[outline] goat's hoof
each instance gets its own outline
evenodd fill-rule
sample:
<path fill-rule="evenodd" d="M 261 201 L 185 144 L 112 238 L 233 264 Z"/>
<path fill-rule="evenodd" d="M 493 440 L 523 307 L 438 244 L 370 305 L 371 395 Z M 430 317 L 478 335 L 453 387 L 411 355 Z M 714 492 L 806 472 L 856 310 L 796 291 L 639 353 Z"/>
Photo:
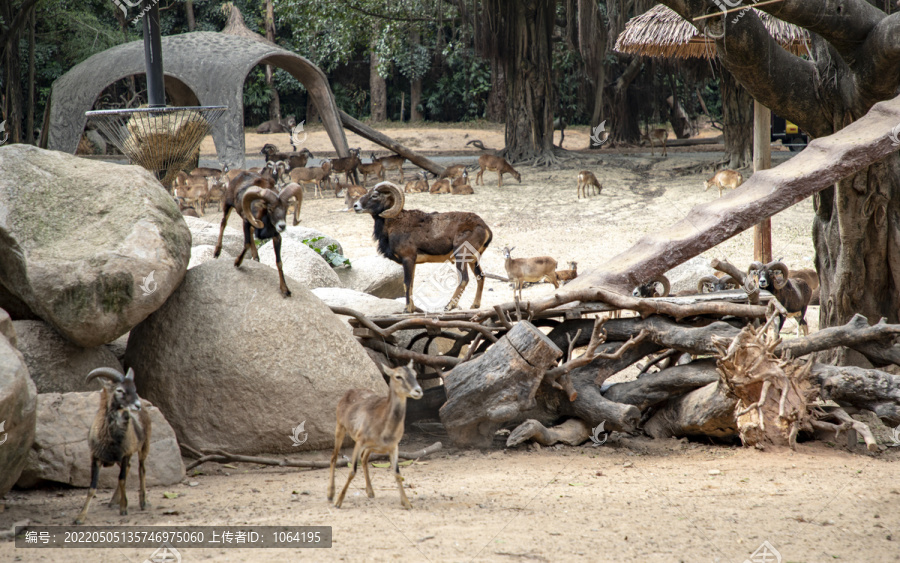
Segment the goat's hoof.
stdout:
<path fill-rule="evenodd" d="M 290 290 L 286 290 L 288 291 L 282 291 L 282 293 L 283 297 L 288 298 L 286 297 L 291 297 L 292 294 Z"/>
<path fill-rule="evenodd" d="M 73 521 L 73 525 L 82 525 L 84 522 L 84 520 L 82 519 L 77 519 Z"/>
<path fill-rule="evenodd" d="M 374 491 L 367 491 L 367 493 L 366 493 L 368 498 L 374 498 L 375 496 Z"/>
<path fill-rule="evenodd" d="M 124 508 L 120 510 L 119 514 L 122 516 L 128 515 L 128 511 L 127 508 Z"/>
<path fill-rule="evenodd" d="M 143 510 L 141 511 L 146 510 L 151 507 L 151 504 L 148 502 L 143 502 L 142 504 L 141 502 L 140 509 Z"/>

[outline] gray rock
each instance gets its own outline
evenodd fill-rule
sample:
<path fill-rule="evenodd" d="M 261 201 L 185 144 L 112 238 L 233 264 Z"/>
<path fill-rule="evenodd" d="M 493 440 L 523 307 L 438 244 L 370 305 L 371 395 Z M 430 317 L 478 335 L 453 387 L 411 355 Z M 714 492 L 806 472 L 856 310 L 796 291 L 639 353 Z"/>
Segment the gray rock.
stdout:
<path fill-rule="evenodd" d="M 10 343 L 12 347 L 17 348 L 17 336 L 13 322 L 6 310 L 0 309 L 0 336 L 4 337 Z"/>
<path fill-rule="evenodd" d="M 405 296 L 405 290 L 403 282 L 403 271 L 401 265 L 380 256 L 369 256 L 350 260 L 353 267 L 336 270 L 338 276 L 345 287 L 381 298 L 392 299 Z"/>
<path fill-rule="evenodd" d="M 91 348 L 82 348 L 61 337 L 50 325 L 42 321 L 13 321 L 18 338 L 18 349 L 23 355 L 30 374 L 37 388 L 38 393 L 63 393 L 79 391 L 89 391 L 96 388 L 96 383 L 85 384 L 85 379 L 89 372 L 98 367 L 111 367 L 122 372 L 122 366 L 115 356 L 103 345 Z"/>
<path fill-rule="evenodd" d="M 710 259 L 702 256 L 698 256 L 687 261 L 665 273 L 670 282 L 671 286 L 670 293 L 673 294 L 680 291 L 687 290 L 696 291 L 699 279 L 707 275 L 714 275 L 717 271 L 709 266 Z"/>
<path fill-rule="evenodd" d="M 12 320 L 36 320 L 41 318 L 33 312 L 27 304 L 13 294 L 0 283 L 0 309 L 4 309 L 9 315 Z"/>
<path fill-rule="evenodd" d="M 83 347 L 93 347 L 116 339 L 160 306 L 183 278 L 189 258 L 190 234 L 174 201 L 150 173 L 139 166 L 122 166 L 20 144 L 0 146 L 0 241 L 0 283 L 67 339 Z"/>
<path fill-rule="evenodd" d="M 283 238 L 281 249 L 282 266 L 284 275 L 300 282 L 310 289 L 325 287 L 342 287 L 341 281 L 333 268 L 318 254 L 303 243 L 297 240 Z M 258 252 L 261 263 L 275 269 L 276 264 L 272 241 L 269 241 L 259 247 Z M 288 281 L 288 287 L 293 291 L 294 287 Z M 244 263 L 248 262 L 250 257 L 245 257 Z"/>
<path fill-rule="evenodd" d="M 124 366 L 123 361 L 127 345 L 128 337 L 130 333 L 126 333 L 126 334 L 107 344 L 106 347 L 118 361 L 118 362 Z"/>
<path fill-rule="evenodd" d="M 284 453 L 333 447 L 336 403 L 349 388 L 367 388 L 386 395 L 387 389 L 375 365 L 330 309 L 295 279 L 286 279 L 294 295 L 286 299 L 280 295 L 276 270 L 249 260 L 240 269 L 227 262 L 213 261 L 189 270 L 182 285 L 158 311 L 132 330 L 124 362 L 137 372 L 139 394 L 153 401 L 164 412 L 182 444 L 201 449 L 220 449 L 250 455 L 266 452 Z M 305 440 L 301 446 L 293 447 L 292 429 L 305 422 Z"/>
<path fill-rule="evenodd" d="M 28 456 L 28 461 L 16 484 L 23 488 L 30 488 L 48 481 L 62 483 L 78 487 L 89 487 L 91 464 L 88 435 L 92 423 L 100 405 L 101 395 L 99 391 L 78 393 L 48 393 L 38 395 L 37 426 L 34 443 Z M 184 477 L 185 471 L 175 434 L 159 410 L 142 397 L 142 407 L 149 411 L 151 422 L 150 449 L 146 462 L 146 477 L 148 486 L 169 485 L 180 482 Z M 115 487 L 118 479 L 118 466 L 101 468 L 99 482 L 101 488 L 111 489 Z M 133 454 L 126 485 L 130 489 L 139 489 L 138 454 Z M 137 506 L 136 499 L 130 499 L 129 505 Z"/>
<path fill-rule="evenodd" d="M 322 239 L 310 244 L 317 248 L 324 249 L 333 244 L 337 246 L 337 252 L 343 255 L 343 249 L 340 243 L 332 237 L 315 229 L 305 227 L 301 225 L 299 226 L 288 226 L 282 234 L 282 239 L 290 239 L 299 242 L 306 240 L 310 240 L 321 237 Z"/>
<path fill-rule="evenodd" d="M 200 218 L 184 216 L 184 220 L 190 230 L 191 236 L 191 245 L 194 247 L 205 245 L 214 247 L 217 242 L 220 230 L 220 222 L 210 222 Z M 241 230 L 228 226 L 227 225 L 223 235 L 223 251 L 235 257 L 240 253 L 244 245 L 244 236 Z M 236 213 L 232 212 L 232 216 Z"/>
<path fill-rule="evenodd" d="M 191 247 L 191 255 L 188 267 L 190 269 L 208 261 L 214 260 L 214 246 L 204 244 Z M 235 257 L 225 250 L 223 249 L 218 259 L 228 262 L 233 262 Z"/>
<path fill-rule="evenodd" d="M 0 497 L 12 488 L 24 468 L 35 437 L 37 394 L 35 386 L 29 375 L 24 359 L 5 337 L 0 337 Z"/>

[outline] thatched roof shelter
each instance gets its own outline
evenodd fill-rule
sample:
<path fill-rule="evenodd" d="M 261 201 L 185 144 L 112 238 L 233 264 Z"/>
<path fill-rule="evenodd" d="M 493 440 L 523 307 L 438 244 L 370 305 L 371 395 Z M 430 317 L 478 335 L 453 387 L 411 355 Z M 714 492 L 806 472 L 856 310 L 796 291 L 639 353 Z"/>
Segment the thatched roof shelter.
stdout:
<path fill-rule="evenodd" d="M 712 58 L 716 55 L 713 40 L 703 35 L 694 25 L 666 6 L 660 4 L 641 15 L 633 18 L 626 24 L 626 28 L 618 37 L 615 48 L 618 52 L 655 57 L 680 58 Z M 773 17 L 767 13 L 754 9 L 762 22 L 773 38 L 787 50 L 797 55 L 806 54 L 809 37 L 806 30 Z M 730 18 L 738 17 L 738 12 L 726 16 Z"/>

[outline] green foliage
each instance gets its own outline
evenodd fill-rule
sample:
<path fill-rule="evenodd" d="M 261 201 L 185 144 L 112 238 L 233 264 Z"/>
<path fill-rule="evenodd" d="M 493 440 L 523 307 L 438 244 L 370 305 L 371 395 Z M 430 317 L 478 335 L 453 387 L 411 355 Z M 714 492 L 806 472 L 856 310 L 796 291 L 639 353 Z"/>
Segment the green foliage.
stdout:
<path fill-rule="evenodd" d="M 491 86 L 490 67 L 484 60 L 475 56 L 471 48 L 466 47 L 462 42 L 448 42 L 442 53 L 444 60 L 444 72 L 432 83 L 423 89 L 423 101 L 430 118 L 437 120 L 458 121 L 476 119 L 483 116 Z"/>
<path fill-rule="evenodd" d="M 314 243 L 325 238 L 321 236 L 310 239 L 304 239 L 302 242 L 319 255 L 333 268 L 351 267 L 350 260 L 339 253 L 337 244 L 332 244 L 323 249 L 314 245 Z"/>

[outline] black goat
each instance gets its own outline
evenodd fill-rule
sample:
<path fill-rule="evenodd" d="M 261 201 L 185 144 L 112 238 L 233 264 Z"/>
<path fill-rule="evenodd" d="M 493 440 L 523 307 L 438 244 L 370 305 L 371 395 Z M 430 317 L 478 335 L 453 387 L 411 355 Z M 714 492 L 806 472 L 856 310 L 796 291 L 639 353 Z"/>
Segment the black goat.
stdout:
<path fill-rule="evenodd" d="M 811 299 L 812 292 L 808 284 L 805 280 L 797 278 L 791 278 L 789 269 L 785 264 L 779 261 L 774 261 L 767 264 L 759 262 L 752 262 L 748 269 L 748 277 L 758 279 L 759 288 L 769 291 L 784 307 L 790 315 L 799 317 L 798 324 L 798 337 L 801 330 L 808 335 L 808 327 L 805 317 L 806 311 Z M 786 317 L 779 313 L 777 330 L 780 332 Z M 781 272 L 780 280 L 775 272 Z"/>
<path fill-rule="evenodd" d="M 132 454 L 139 453 L 140 510 L 147 508 L 145 474 L 145 461 L 149 452 L 151 428 L 150 415 L 143 408 L 136 390 L 133 370 L 129 369 L 125 376 L 113 368 L 103 367 L 95 369 L 89 373 L 86 382 L 99 378 L 106 379 L 115 384 L 108 389 L 106 385 L 102 388 L 99 408 L 90 429 L 88 440 L 91 457 L 91 483 L 86 502 L 73 524 L 82 524 L 97 490 L 100 466 L 108 467 L 117 463 L 120 469 L 117 489 L 110 503 L 112 507 L 118 499 L 121 515 L 127 515 L 127 500 L 125 486 Z"/>
<path fill-rule="evenodd" d="M 710 293 L 734 289 L 740 289 L 740 283 L 735 281 L 730 275 L 723 275 L 721 278 L 714 275 L 708 275 L 698 279 L 697 293 Z"/>
<path fill-rule="evenodd" d="M 632 293 L 634 297 L 644 298 L 661 297 L 669 296 L 671 286 L 669 281 L 664 275 L 660 275 L 650 281 L 635 287 Z"/>
<path fill-rule="evenodd" d="M 467 261 L 476 277 L 477 289 L 472 308 L 480 308 L 484 279 L 480 266 L 480 258 L 492 240 L 492 231 L 478 215 L 465 212 L 428 213 L 418 210 L 403 210 L 405 196 L 398 186 L 390 182 L 381 182 L 371 189 L 354 204 L 354 209 L 357 213 L 368 212 L 374 217 L 374 238 L 377 242 L 379 252 L 387 258 L 403 265 L 407 312 L 415 312 L 412 291 L 416 264 L 428 262 L 435 263 L 454 259 L 459 282 L 451 299 L 447 306 L 447 310 L 455 308 L 468 282 Z"/>
<path fill-rule="evenodd" d="M 282 189 L 280 193 L 275 190 L 276 179 L 269 175 L 262 175 L 244 170 L 230 181 L 223 197 L 223 217 L 213 257 L 218 258 L 221 252 L 224 232 L 231 210 L 235 209 L 243 221 L 244 247 L 234 264 L 236 268 L 240 266 L 247 251 L 250 250 L 252 259 L 259 261 L 256 245 L 252 242 L 255 234 L 260 241 L 272 238 L 280 284 L 280 290 L 285 298 L 291 295 L 283 276 L 281 256 L 281 233 L 287 228 L 285 220 L 290 199 L 296 197 L 298 209 L 302 201 L 302 187 L 292 183 Z M 264 203 L 254 214 L 252 210 L 252 204 L 259 199 Z"/>

